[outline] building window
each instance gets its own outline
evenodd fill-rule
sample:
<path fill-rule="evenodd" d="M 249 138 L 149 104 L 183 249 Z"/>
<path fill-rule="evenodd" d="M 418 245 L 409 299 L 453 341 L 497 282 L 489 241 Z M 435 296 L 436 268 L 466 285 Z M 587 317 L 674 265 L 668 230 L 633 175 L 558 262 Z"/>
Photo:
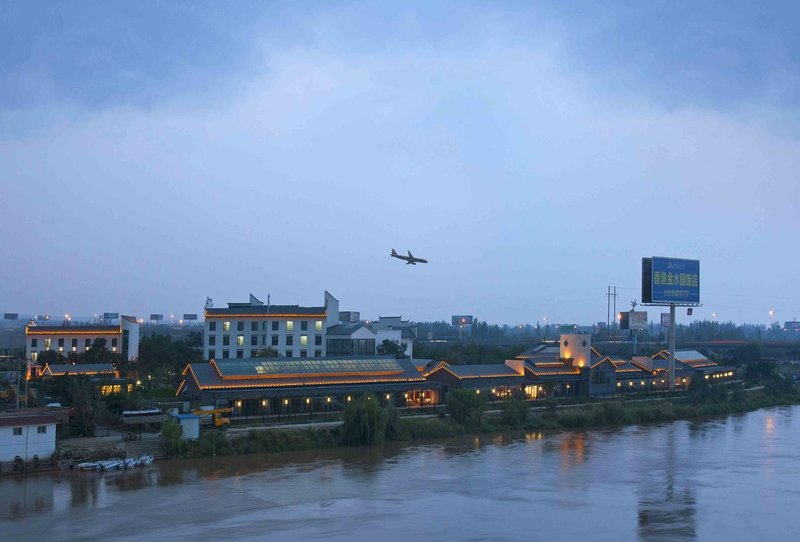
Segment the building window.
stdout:
<path fill-rule="evenodd" d="M 13 435 L 16 436 L 21 436 L 22 434 L 22 427 L 14 427 L 13 430 Z"/>
<path fill-rule="evenodd" d="M 208 355 L 209 360 L 217 359 L 216 358 L 216 351 L 214 350 L 210 350 L 209 353 L 209 357 Z"/>
<path fill-rule="evenodd" d="M 307 357 L 307 350 L 300 350 L 300 357 L 303 358 Z"/>
<path fill-rule="evenodd" d="M 302 321 L 300 322 L 301 326 L 301 331 L 307 331 L 308 329 L 308 321 Z"/>
<path fill-rule="evenodd" d="M 277 335 L 272 335 L 271 338 L 271 345 L 274 346 L 278 346 L 279 344 L 279 336 Z"/>
<path fill-rule="evenodd" d="M 51 339 L 49 338 L 45 338 L 44 341 L 44 346 L 45 350 L 49 350 L 51 347 Z"/>
<path fill-rule="evenodd" d="M 222 353 L 222 358 L 224 359 L 228 359 L 229 357 L 229 351 L 227 350 L 223 350 Z"/>
<path fill-rule="evenodd" d="M 215 346 L 216 344 L 216 336 L 214 335 L 210 335 L 208 338 L 208 345 L 211 346 Z"/>
<path fill-rule="evenodd" d="M 59 348 L 63 348 L 64 346 L 64 338 L 59 338 L 58 341 L 58 346 Z"/>
<path fill-rule="evenodd" d="M 314 342 L 315 346 L 321 346 L 322 344 L 322 336 L 320 335 L 315 335 L 314 338 Z"/>
<path fill-rule="evenodd" d="M 279 331 L 279 322 L 277 321 L 272 321 L 272 330 L 275 331 Z"/>
<path fill-rule="evenodd" d="M 230 336 L 228 335 L 224 335 L 222 336 L 223 342 L 223 346 L 229 346 L 230 344 Z"/>
<path fill-rule="evenodd" d="M 85 348 L 87 349 L 91 347 L 91 339 L 87 339 L 89 338 L 85 339 Z"/>
<path fill-rule="evenodd" d="M 322 354 L 321 350 L 314 350 L 314 357 L 321 357 L 322 355 Z"/>
<path fill-rule="evenodd" d="M 31 341 L 31 348 L 37 348 L 38 346 L 38 339 L 36 338 L 32 338 Z"/>
<path fill-rule="evenodd" d="M 306 335 L 301 335 L 300 338 L 300 346 L 308 346 L 308 336 Z"/>
<path fill-rule="evenodd" d="M 243 346 L 244 344 L 244 335 L 237 335 L 236 340 L 236 345 L 239 346 Z"/>
<path fill-rule="evenodd" d="M 253 321 L 252 323 L 251 321 L 251 331 L 253 332 L 257 332 L 258 330 L 258 323 L 257 321 Z"/>
<path fill-rule="evenodd" d="M 31 355 L 31 360 L 35 362 L 38 360 L 38 352 L 32 352 Z"/>
<path fill-rule="evenodd" d="M 231 325 L 230 321 L 226 321 L 224 322 L 223 323 L 223 331 L 227 332 L 230 331 Z"/>
<path fill-rule="evenodd" d="M 71 341 L 71 345 L 73 348 L 74 349 L 76 348 L 78 344 L 78 340 L 77 338 L 73 338 Z"/>
<path fill-rule="evenodd" d="M 242 350 L 237 350 L 236 355 L 236 357 L 241 359 L 244 358 L 244 351 Z"/>
<path fill-rule="evenodd" d="M 117 347 L 118 343 L 118 339 L 113 337 L 111 343 L 112 347 Z"/>
<path fill-rule="evenodd" d="M 293 356 L 292 352 L 291 350 L 287 350 L 285 354 L 285 357 L 288 358 L 292 358 Z"/>
<path fill-rule="evenodd" d="M 294 328 L 294 322 L 292 321 L 286 321 L 286 331 L 288 332 L 292 332 Z"/>
<path fill-rule="evenodd" d="M 250 341 L 251 346 L 257 346 L 258 344 L 258 335 L 251 335 L 251 343 Z"/>
<path fill-rule="evenodd" d="M 292 346 L 293 344 L 293 340 L 294 336 L 292 335 L 287 335 L 286 338 L 286 345 L 288 346 Z"/>
<path fill-rule="evenodd" d="M 45 425 L 40 425 L 42 426 L 37 426 L 37 434 L 46 434 L 47 426 Z"/>
<path fill-rule="evenodd" d="M 244 331 L 244 323 L 243 321 L 239 321 L 238 323 L 237 321 L 237 331 Z"/>
<path fill-rule="evenodd" d="M 319 320 L 315 322 L 315 331 L 320 332 L 322 331 L 322 321 Z"/>
<path fill-rule="evenodd" d="M 216 331 L 216 322 L 214 321 L 210 321 L 209 324 L 209 331 Z"/>

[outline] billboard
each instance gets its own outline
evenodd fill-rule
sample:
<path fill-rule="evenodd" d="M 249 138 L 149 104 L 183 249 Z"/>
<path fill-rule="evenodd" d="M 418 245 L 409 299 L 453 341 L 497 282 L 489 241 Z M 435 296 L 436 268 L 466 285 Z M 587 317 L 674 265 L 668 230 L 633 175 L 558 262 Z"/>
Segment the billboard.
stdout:
<path fill-rule="evenodd" d="M 700 265 L 698 260 L 692 260 L 658 257 L 642 258 L 642 302 L 656 304 L 698 304 L 700 301 L 699 288 Z"/>
<path fill-rule="evenodd" d="M 661 313 L 661 326 L 664 327 L 670 327 L 670 313 Z"/>
<path fill-rule="evenodd" d="M 470 325 L 474 324 L 473 323 L 473 315 L 452 315 L 452 326 Z"/>
<path fill-rule="evenodd" d="M 158 321 L 163 320 L 163 314 L 150 314 L 150 320 L 153 321 Z"/>
<path fill-rule="evenodd" d="M 621 330 L 642 330 L 647 329 L 647 311 L 630 311 L 628 312 L 621 312 L 618 317 Z"/>
<path fill-rule="evenodd" d="M 17 313 L 4 313 L 4 319 L 7 320 L 18 320 L 19 318 L 19 314 Z"/>
<path fill-rule="evenodd" d="M 119 313 L 114 313 L 106 312 L 102 315 L 104 320 L 108 320 L 119 319 Z"/>
<path fill-rule="evenodd" d="M 186 321 L 196 321 L 198 318 L 198 314 L 194 313 L 184 313 L 183 316 L 183 320 Z"/>

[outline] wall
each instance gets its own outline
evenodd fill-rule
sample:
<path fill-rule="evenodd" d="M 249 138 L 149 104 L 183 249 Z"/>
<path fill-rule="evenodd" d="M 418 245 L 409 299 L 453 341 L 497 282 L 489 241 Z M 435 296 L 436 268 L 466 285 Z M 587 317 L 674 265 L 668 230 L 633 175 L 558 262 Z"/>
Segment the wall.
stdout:
<path fill-rule="evenodd" d="M 22 435 L 13 435 L 13 426 L 0 426 L 0 461 L 13 461 L 15 457 L 19 456 L 27 460 L 31 460 L 35 454 L 42 460 L 49 458 L 55 450 L 55 440 L 56 432 L 54 423 L 22 426 Z M 38 425 L 45 425 L 47 433 L 39 434 L 37 430 Z"/>

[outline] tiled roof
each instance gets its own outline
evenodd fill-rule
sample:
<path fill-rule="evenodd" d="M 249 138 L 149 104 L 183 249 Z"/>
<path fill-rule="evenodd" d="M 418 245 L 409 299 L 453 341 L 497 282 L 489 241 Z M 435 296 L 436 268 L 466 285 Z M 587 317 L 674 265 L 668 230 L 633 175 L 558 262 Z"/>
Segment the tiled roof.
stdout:
<path fill-rule="evenodd" d="M 522 376 L 512 368 L 504 364 L 487 364 L 459 365 L 449 364 L 445 362 L 440 362 L 427 371 L 429 375 L 436 370 L 443 369 L 447 370 L 455 376 L 459 378 L 479 378 L 502 377 L 518 377 Z"/>
<path fill-rule="evenodd" d="M 121 333 L 120 325 L 79 325 L 30 325 L 26 326 L 26 334 L 49 334 L 56 335 L 60 334 L 64 335 L 83 334 L 91 333 L 98 334 L 116 334 Z"/>
<path fill-rule="evenodd" d="M 342 324 L 338 324 L 327 328 L 326 333 L 327 336 L 336 335 L 348 336 L 363 327 L 365 327 L 364 324 L 358 323 L 344 323 Z"/>
<path fill-rule="evenodd" d="M 268 377 L 252 375 L 234 375 L 223 378 L 213 362 L 188 364 L 183 375 L 194 378 L 199 388 L 204 389 L 270 388 L 344 384 L 366 384 L 376 382 L 387 382 L 420 381 L 424 380 L 410 360 L 404 359 L 394 360 L 399 370 L 390 374 L 376 374 L 372 372 L 364 372 L 358 374 L 345 367 L 346 372 L 332 370 L 314 373 L 277 375 Z M 336 358 L 290 358 L 281 361 L 302 361 L 310 362 L 322 360 L 335 360 L 347 363 L 348 359 Z M 383 360 L 388 359 L 377 357 L 373 360 Z"/>
<path fill-rule="evenodd" d="M 116 371 L 113 365 L 109 363 L 103 363 L 99 364 L 69 364 L 47 365 L 42 373 L 54 376 L 73 375 L 115 374 Z"/>

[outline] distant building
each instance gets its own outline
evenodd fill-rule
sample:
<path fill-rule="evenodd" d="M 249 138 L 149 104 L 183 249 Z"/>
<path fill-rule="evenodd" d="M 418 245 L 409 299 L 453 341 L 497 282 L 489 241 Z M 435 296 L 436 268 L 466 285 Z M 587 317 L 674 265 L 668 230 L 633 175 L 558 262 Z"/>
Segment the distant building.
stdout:
<path fill-rule="evenodd" d="M 82 353 L 89 349 L 96 339 L 105 339 L 107 349 L 112 352 L 121 354 L 127 361 L 134 361 L 138 358 L 140 331 L 140 325 L 134 317 L 128 316 L 121 316 L 119 325 L 93 325 L 74 324 L 60 325 L 40 325 L 36 323 L 28 324 L 25 329 L 26 341 L 26 358 L 33 361 L 37 360 L 40 353 L 50 349 L 66 356 L 71 353 Z"/>
<path fill-rule="evenodd" d="M 413 343 L 417 336 L 417 328 L 408 321 L 403 321 L 401 317 L 379 317 L 378 321 L 340 324 L 327 329 L 326 338 L 326 348 L 328 356 L 378 355 L 378 349 L 385 340 L 396 342 L 404 346 L 406 356 L 413 357 Z"/>

